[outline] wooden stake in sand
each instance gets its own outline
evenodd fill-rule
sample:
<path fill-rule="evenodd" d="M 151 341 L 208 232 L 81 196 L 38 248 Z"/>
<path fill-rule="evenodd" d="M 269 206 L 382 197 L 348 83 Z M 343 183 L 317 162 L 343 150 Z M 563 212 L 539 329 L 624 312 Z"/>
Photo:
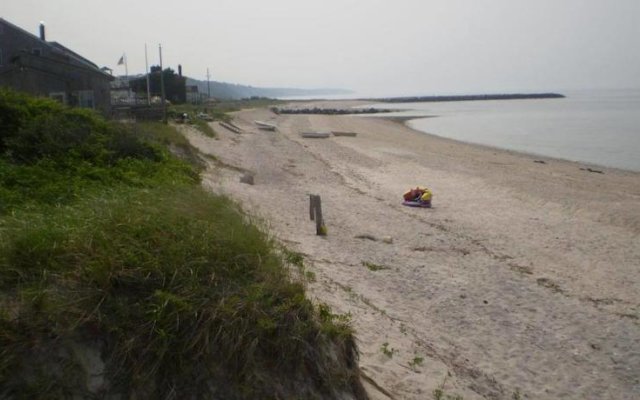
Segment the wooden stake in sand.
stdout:
<path fill-rule="evenodd" d="M 325 226 L 322 214 L 321 203 L 321 199 L 319 195 L 310 195 L 310 219 L 316 222 L 316 231 L 317 235 L 326 236 L 327 232 L 326 226 Z"/>

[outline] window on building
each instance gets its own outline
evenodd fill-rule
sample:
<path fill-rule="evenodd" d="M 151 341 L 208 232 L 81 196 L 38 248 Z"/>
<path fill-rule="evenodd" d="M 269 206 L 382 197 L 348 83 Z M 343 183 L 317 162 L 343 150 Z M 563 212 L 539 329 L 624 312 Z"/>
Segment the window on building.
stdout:
<path fill-rule="evenodd" d="M 77 93 L 78 99 L 78 106 L 85 108 L 91 108 L 93 109 L 95 107 L 94 102 L 94 92 L 91 90 L 86 90 L 82 91 L 78 91 Z"/>
<path fill-rule="evenodd" d="M 49 98 L 58 101 L 63 104 L 66 104 L 66 94 L 63 92 L 53 92 L 49 93 Z"/>

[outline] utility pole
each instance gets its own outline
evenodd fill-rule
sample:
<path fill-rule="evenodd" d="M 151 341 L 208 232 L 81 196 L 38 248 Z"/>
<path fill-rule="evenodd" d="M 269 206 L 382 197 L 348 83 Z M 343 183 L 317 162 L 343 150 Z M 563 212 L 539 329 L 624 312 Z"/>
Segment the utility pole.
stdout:
<path fill-rule="evenodd" d="M 147 98 L 148 106 L 152 105 L 151 104 L 150 87 L 150 76 L 148 64 L 147 45 L 145 42 L 145 70 L 146 78 L 147 94 Z"/>
<path fill-rule="evenodd" d="M 211 96 L 210 95 L 210 77 L 209 68 L 207 68 L 207 84 L 208 100 Z"/>
<path fill-rule="evenodd" d="M 163 70 L 162 51 L 162 47 L 160 43 L 159 46 L 160 68 L 161 95 L 161 97 L 163 112 L 163 121 L 166 125 L 167 121 L 166 98 L 165 96 L 164 75 Z"/>

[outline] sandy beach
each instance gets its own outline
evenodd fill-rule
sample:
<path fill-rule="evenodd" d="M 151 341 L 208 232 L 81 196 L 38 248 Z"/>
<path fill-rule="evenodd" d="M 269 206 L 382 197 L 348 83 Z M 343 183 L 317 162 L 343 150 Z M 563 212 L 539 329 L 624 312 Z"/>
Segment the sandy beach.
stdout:
<path fill-rule="evenodd" d="M 431 399 L 435 389 L 468 399 L 640 399 L 640 174 L 469 145 L 415 131 L 400 123 L 376 117 L 301 115 L 277 115 L 265 109 L 236 112 L 234 121 L 244 132 L 236 134 L 214 123 L 218 138 L 210 139 L 188 128 L 182 128 L 193 145 L 216 158 L 204 175 L 204 186 L 235 198 L 249 214 L 260 218 L 273 235 L 292 250 L 302 253 L 316 280 L 307 283 L 309 296 L 332 306 L 336 312 L 350 313 L 361 353 L 360 363 L 371 399 Z M 433 209 L 418 209 L 401 206 L 403 192 L 418 185 L 427 186 L 434 192 Z M 321 195 L 328 236 L 316 236 L 314 223 L 309 219 L 309 194 Z M 301 138 L 301 131 L 357 131 L 357 137 Z M 278 125 L 276 133 L 256 129 L 255 119 Z M 245 171 L 254 174 L 254 186 L 239 182 Z M 340 107 L 357 103 L 334 102 L 309 104 Z"/>

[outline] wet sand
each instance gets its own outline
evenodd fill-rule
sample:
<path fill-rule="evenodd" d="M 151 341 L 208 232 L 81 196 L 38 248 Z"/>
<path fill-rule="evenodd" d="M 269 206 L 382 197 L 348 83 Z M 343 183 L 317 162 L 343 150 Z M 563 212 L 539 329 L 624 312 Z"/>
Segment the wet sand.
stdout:
<path fill-rule="evenodd" d="M 361 353 L 360 363 L 373 399 L 430 399 L 435 389 L 467 399 L 514 399 L 514 394 L 531 399 L 640 399 L 640 174 L 470 145 L 417 132 L 400 123 L 375 117 L 276 115 L 265 109 L 237 112 L 234 123 L 245 131 L 237 135 L 213 123 L 219 137 L 213 140 L 183 127 L 189 140 L 203 152 L 217 157 L 204 176 L 204 186 L 235 198 L 248 213 L 262 219 L 271 233 L 291 249 L 304 254 L 307 267 L 316 275 L 307 285 L 309 294 L 319 302 L 328 303 L 338 312 L 351 314 Z M 403 192 L 418 185 L 426 185 L 434 191 L 433 209 L 418 209 L 401 206 Z M 328 237 L 315 236 L 315 224 L 309 220 L 309 194 L 321 194 Z M 357 132 L 357 137 L 301 138 L 300 131 L 334 131 Z M 277 132 L 259 131 L 252 121 L 261 120 L 278 125 Z M 253 173 L 255 185 L 239 183 L 245 170 Z M 332 102 L 330 107 L 343 107 L 352 103 Z"/>

